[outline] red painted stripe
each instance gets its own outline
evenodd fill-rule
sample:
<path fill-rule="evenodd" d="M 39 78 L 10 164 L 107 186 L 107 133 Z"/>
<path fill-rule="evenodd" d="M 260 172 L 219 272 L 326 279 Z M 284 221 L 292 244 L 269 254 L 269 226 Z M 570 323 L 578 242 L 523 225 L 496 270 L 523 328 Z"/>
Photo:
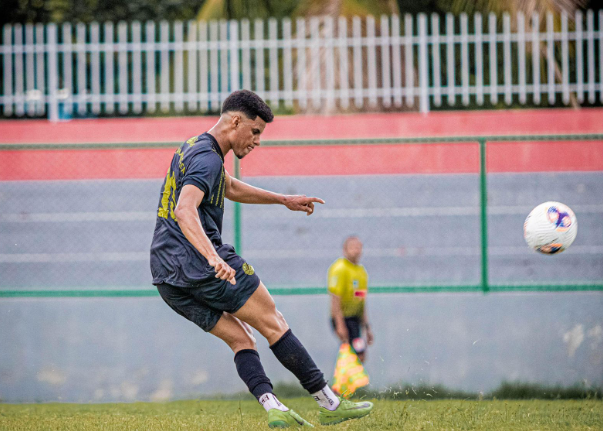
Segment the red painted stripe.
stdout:
<path fill-rule="evenodd" d="M 263 138 L 272 140 L 291 139 L 316 139 L 436 136 L 523 134 L 603 133 L 603 108 L 584 108 L 580 109 L 553 109 L 433 112 L 424 114 L 410 112 L 404 113 L 359 114 L 328 116 L 279 116 L 266 129 Z M 74 120 L 66 122 L 52 123 L 45 120 L 16 120 L 0 121 L 0 143 L 72 143 L 97 142 L 101 143 L 130 142 L 181 142 L 192 136 L 210 129 L 217 122 L 217 117 L 177 117 L 173 118 L 119 118 Z"/>
<path fill-rule="evenodd" d="M 487 168 L 489 172 L 543 172 L 566 171 L 603 171 L 603 141 L 586 141 L 568 142 L 523 142 L 519 143 L 503 142 L 492 143 L 488 144 L 488 161 Z"/>
<path fill-rule="evenodd" d="M 479 172 L 479 156 L 477 144 L 471 143 L 453 144 L 356 146 L 350 147 L 287 147 L 258 148 L 241 162 L 242 175 L 246 177 L 260 176 L 402 174 L 475 173 Z M 163 178 L 173 155 L 173 149 L 150 149 L 112 150 L 75 150 L 3 151 L 0 160 L 0 181 L 21 180 L 133 179 Z M 509 143 L 489 143 L 487 164 L 488 172 L 603 171 L 603 142 L 575 142 Z M 232 155 L 228 154 L 226 165 L 232 173 Z"/>
<path fill-rule="evenodd" d="M 0 180 L 60 180 L 122 178 L 158 178 L 164 176 L 174 151 L 162 149 L 148 149 L 131 151 L 117 150 L 65 150 L 5 151 L 1 153 L 0 164 Z"/>
<path fill-rule="evenodd" d="M 241 171 L 243 176 L 285 175 L 343 175 L 443 173 L 460 173 L 475 172 L 479 169 L 478 148 L 476 144 L 431 144 L 429 145 L 391 145 L 336 147 L 320 147 L 268 148 L 256 150 L 258 154 L 251 154 L 241 162 Z"/>
<path fill-rule="evenodd" d="M 174 153 L 173 149 L 142 149 L 128 150 L 113 149 L 109 150 L 42 150 L 8 151 L 1 152 L 0 163 L 0 181 L 29 180 L 70 180 L 93 179 L 152 179 L 165 177 L 168 168 Z M 232 155 L 227 155 L 226 160 L 226 167 L 232 166 Z"/>
<path fill-rule="evenodd" d="M 603 108 L 584 109 L 448 112 L 424 114 L 413 113 L 278 117 L 266 130 L 264 139 L 315 139 L 471 135 L 579 133 L 603 133 Z M 387 145 L 381 146 L 258 148 L 241 163 L 243 176 L 298 175 L 476 173 L 479 167 L 477 145 L 473 144 Z M 174 151 L 163 149 L 102 150 L 74 150 L 0 151 L 0 180 L 106 179 L 115 178 L 162 178 Z M 176 143 L 210 128 L 216 121 L 216 117 L 182 117 L 184 118 L 78 120 L 55 124 L 42 120 L 0 121 L 0 142 L 10 143 L 149 142 L 167 141 Z M 597 171 L 603 171 L 603 142 L 535 142 L 531 143 L 489 143 L 488 148 L 488 168 L 490 172 Z M 227 166 L 233 166 L 230 157 Z"/>

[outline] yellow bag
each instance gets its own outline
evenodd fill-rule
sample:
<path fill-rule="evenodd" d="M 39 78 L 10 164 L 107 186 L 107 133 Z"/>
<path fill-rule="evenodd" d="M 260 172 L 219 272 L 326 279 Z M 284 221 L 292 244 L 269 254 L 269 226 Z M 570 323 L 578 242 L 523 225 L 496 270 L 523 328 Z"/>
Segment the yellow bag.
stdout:
<path fill-rule="evenodd" d="M 346 398 L 350 398 L 358 388 L 365 386 L 369 384 L 369 379 L 362 364 L 359 360 L 355 352 L 348 343 L 343 343 L 340 347 L 337 358 L 333 382 L 332 389 Z"/>

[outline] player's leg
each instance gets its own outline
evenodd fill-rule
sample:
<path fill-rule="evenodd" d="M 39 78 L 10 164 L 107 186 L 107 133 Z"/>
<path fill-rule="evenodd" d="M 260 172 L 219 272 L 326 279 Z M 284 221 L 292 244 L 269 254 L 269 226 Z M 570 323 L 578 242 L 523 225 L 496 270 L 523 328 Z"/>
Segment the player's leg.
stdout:
<path fill-rule="evenodd" d="M 273 299 L 262 282 L 247 301 L 234 315 L 254 328 L 267 339 L 273 352 L 279 361 L 297 377 L 302 385 L 308 392 L 313 393 L 320 391 L 327 384 L 322 373 L 315 364 L 307 351 L 289 328 L 282 314 L 277 310 Z"/>
<path fill-rule="evenodd" d="M 278 341 L 289 329 L 289 327 L 283 315 L 276 308 L 274 300 L 262 282 L 260 282 L 259 286 L 240 309 L 233 313 L 236 317 L 254 327 L 260 334 L 266 338 L 270 345 Z"/>
<path fill-rule="evenodd" d="M 234 360 L 238 374 L 245 383 L 250 391 L 268 412 L 269 427 L 312 426 L 294 412 L 279 402 L 273 393 L 273 387 L 262 366 L 251 329 L 248 325 L 228 313 L 210 307 L 196 299 L 190 290 L 180 288 L 166 284 L 156 286 L 162 298 L 174 311 L 196 324 L 204 330 L 221 339 L 232 349 L 235 354 Z"/>
<path fill-rule="evenodd" d="M 348 330 L 350 344 L 356 353 L 359 360 L 364 363 L 366 356 L 366 343 L 362 337 L 361 330 L 361 322 L 360 317 L 345 317 L 345 323 Z"/>
<path fill-rule="evenodd" d="M 234 359 L 239 376 L 245 383 L 249 390 L 268 413 L 268 423 L 270 428 L 301 427 L 310 427 L 311 425 L 292 410 L 289 409 L 279 401 L 273 392 L 273 387 L 264 370 L 258 353 L 256 349 L 256 344 L 250 326 L 228 313 L 223 313 L 221 317 L 216 324 L 210 331 L 211 334 L 223 340 L 235 353 Z"/>
<path fill-rule="evenodd" d="M 247 385 L 250 391 L 257 398 L 267 392 L 272 392 L 272 385 L 264 371 L 257 352 L 256 343 L 249 326 L 230 314 L 215 309 L 197 300 L 190 289 L 184 289 L 166 284 L 157 286 L 161 297 L 173 310 L 197 325 L 202 329 L 223 340 L 235 353 L 235 363 L 240 376 Z"/>
<path fill-rule="evenodd" d="M 353 403 L 346 400 L 342 400 L 334 394 L 324 379 L 323 373 L 319 369 L 305 348 L 289 328 L 283 316 L 276 308 L 274 301 L 264 285 L 261 282 L 259 286 L 246 302 L 234 315 L 256 329 L 269 341 L 271 349 L 279 361 L 298 378 L 301 384 L 314 398 L 318 403 L 321 409 L 319 415 L 322 424 L 338 423 L 342 421 L 367 415 L 372 409 L 372 403 Z"/>
<path fill-rule="evenodd" d="M 257 351 L 256 343 L 249 326 L 229 313 L 223 313 L 221 317 L 216 324 L 209 332 L 224 341 L 232 350 L 235 354 L 234 360 L 238 374 L 247 386 L 249 390 L 259 401 L 266 394 L 272 394 L 273 387 L 262 366 L 259 355 Z"/>
<path fill-rule="evenodd" d="M 372 403 L 351 403 L 339 400 L 326 383 L 322 374 L 304 347 L 291 331 L 281 313 L 277 310 L 273 300 L 265 286 L 261 282 L 253 267 L 240 257 L 231 246 L 225 245 L 217 250 L 220 255 L 236 272 L 236 285 L 218 281 L 219 285 L 210 284 L 208 288 L 198 292 L 204 303 L 209 303 L 213 307 L 230 313 L 258 330 L 269 342 L 272 350 L 279 361 L 297 377 L 304 388 L 310 392 L 321 406 L 320 418 L 322 423 L 334 423 L 368 414 L 372 408 Z M 287 424 L 293 425 L 301 423 L 290 416 Z M 329 416 L 323 415 L 330 409 L 337 409 Z"/>

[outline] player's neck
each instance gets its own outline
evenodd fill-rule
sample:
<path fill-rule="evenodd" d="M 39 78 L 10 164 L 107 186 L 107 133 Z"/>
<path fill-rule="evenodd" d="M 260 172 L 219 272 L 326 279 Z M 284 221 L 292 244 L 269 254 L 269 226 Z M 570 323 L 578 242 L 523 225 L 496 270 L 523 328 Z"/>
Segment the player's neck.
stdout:
<path fill-rule="evenodd" d="M 352 260 L 350 257 L 344 256 L 344 260 L 345 258 L 346 260 L 354 265 L 358 265 L 359 264 L 359 260 Z"/>
<path fill-rule="evenodd" d="M 223 155 L 225 157 L 232 148 L 232 146 L 229 140 L 227 135 L 227 131 L 221 121 L 218 121 L 207 133 L 211 134 L 215 138 L 219 145 Z"/>

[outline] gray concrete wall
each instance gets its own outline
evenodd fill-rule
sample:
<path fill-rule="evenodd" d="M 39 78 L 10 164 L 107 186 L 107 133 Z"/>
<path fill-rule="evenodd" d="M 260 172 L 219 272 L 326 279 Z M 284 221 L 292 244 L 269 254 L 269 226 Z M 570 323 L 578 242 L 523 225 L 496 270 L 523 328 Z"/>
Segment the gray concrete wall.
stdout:
<path fill-rule="evenodd" d="M 360 236 L 366 245 L 363 261 L 369 272 L 371 285 L 478 284 L 480 277 L 479 195 L 477 175 L 252 178 L 250 183 L 277 191 L 321 196 L 328 202 L 311 217 L 290 213 L 284 208 L 269 206 L 243 207 L 243 254 L 269 287 L 325 285 L 327 267 L 339 255 L 342 239 L 351 232 Z M 171 311 L 158 297 L 138 298 L 28 298 L 0 299 L 0 399 L 7 401 L 99 401 L 167 399 L 245 390 L 235 373 L 232 356 L 226 347 Z M 506 379 L 567 385 L 582 381 L 603 386 L 603 298 L 601 292 L 573 293 L 422 294 L 369 295 L 369 310 L 377 338 L 367 365 L 373 386 L 380 388 L 399 382 L 444 384 L 456 389 L 489 391 Z M 150 289 L 149 251 L 161 181 L 150 181 L 6 182 L 0 185 L 0 290 L 27 289 Z M 603 275 L 603 173 L 588 173 L 488 175 L 490 267 L 490 281 L 495 284 L 601 282 Z M 535 204 L 554 199 L 570 205 L 578 215 L 579 236 L 569 250 L 557 256 L 540 256 L 527 249 L 522 236 L 523 220 Z M 327 295 L 276 297 L 277 304 L 327 375 L 332 373 L 338 344 L 329 329 Z M 273 359 L 264 341 L 259 340 L 260 352 L 274 381 L 292 381 L 292 377 Z M 224 238 L 232 242 L 232 207 L 227 205 Z"/>
<path fill-rule="evenodd" d="M 55 299 L 2 299 L 0 305 L 0 399 L 7 402 L 61 401 L 66 402 L 159 400 L 244 391 L 245 387 L 236 374 L 232 354 L 224 344 L 174 313 L 157 297 L 145 298 Z M 368 352 L 367 368 L 373 387 L 384 389 L 397 382 L 443 384 L 451 388 L 488 392 L 505 380 L 568 385 L 584 382 L 599 387 L 603 386 L 603 293 L 586 293 L 447 294 L 382 294 L 369 297 L 369 310 L 376 338 L 375 344 Z M 326 295 L 275 297 L 277 305 L 327 376 L 332 376 L 338 343 L 328 326 L 328 300 Z M 267 372 L 274 382 L 294 382 L 295 378 L 277 362 L 261 336 L 257 335 L 259 350 Z"/>

